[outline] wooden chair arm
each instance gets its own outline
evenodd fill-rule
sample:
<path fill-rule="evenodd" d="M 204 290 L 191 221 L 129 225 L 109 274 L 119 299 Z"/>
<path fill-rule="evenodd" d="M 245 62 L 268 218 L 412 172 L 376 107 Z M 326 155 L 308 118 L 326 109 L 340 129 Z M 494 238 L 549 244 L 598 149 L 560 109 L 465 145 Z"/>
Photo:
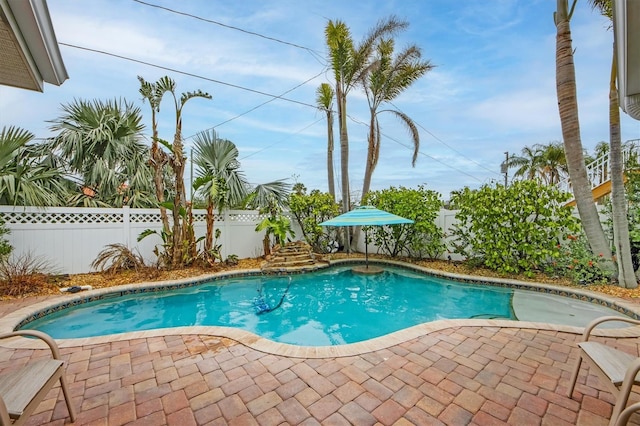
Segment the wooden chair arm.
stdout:
<path fill-rule="evenodd" d="M 60 352 L 58 346 L 53 338 L 47 334 L 43 332 L 35 330 L 19 330 L 8 333 L 2 334 L 1 333 L 0 338 L 1 339 L 20 336 L 28 336 L 35 337 L 44 341 L 49 347 L 51 351 L 52 355 L 54 359 L 61 359 Z"/>
<path fill-rule="evenodd" d="M 592 331 L 599 325 L 606 322 L 613 321 L 619 321 L 633 324 L 640 325 L 640 320 L 636 320 L 628 317 L 610 316 L 604 316 L 596 319 L 590 322 L 586 327 L 583 334 L 583 341 L 587 341 L 589 338 Z"/>
<path fill-rule="evenodd" d="M 9 416 L 8 410 L 5 403 L 1 396 L 0 397 L 0 425 L 4 426 L 4 424 L 8 426 L 12 424 L 12 422 Z"/>

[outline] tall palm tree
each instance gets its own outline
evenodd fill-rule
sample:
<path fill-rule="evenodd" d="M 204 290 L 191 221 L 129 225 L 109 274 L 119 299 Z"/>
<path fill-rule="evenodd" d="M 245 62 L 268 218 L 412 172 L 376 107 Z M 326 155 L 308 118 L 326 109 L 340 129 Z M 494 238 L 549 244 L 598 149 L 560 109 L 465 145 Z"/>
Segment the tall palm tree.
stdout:
<path fill-rule="evenodd" d="M 378 22 L 375 26 L 360 43 L 356 46 L 351 35 L 350 28 L 342 21 L 329 21 L 325 29 L 325 37 L 329 52 L 329 60 L 334 74 L 336 99 L 337 103 L 340 138 L 341 166 L 342 204 L 343 212 L 350 211 L 349 168 L 349 146 L 347 126 L 347 96 L 351 89 L 361 80 L 361 76 L 366 67 L 377 40 L 382 37 L 394 34 L 408 25 L 407 21 L 401 21 L 393 16 Z M 345 227 L 345 249 L 350 252 L 349 228 Z"/>
<path fill-rule="evenodd" d="M 327 121 L 327 164 L 328 186 L 328 190 L 333 199 L 335 200 L 335 182 L 333 164 L 334 136 L 333 135 L 333 100 L 335 92 L 328 83 L 323 83 L 317 88 L 316 95 L 316 103 L 320 109 L 326 113 Z"/>
<path fill-rule="evenodd" d="M 220 211 L 226 207 L 240 204 L 247 196 L 249 184 L 240 168 L 237 148 L 233 142 L 223 139 L 217 139 L 215 131 L 198 133 L 194 138 L 194 163 L 197 168 L 197 176 L 194 182 L 194 188 L 203 196 L 207 203 L 206 224 L 205 252 L 209 252 L 212 248 L 213 240 L 214 216 L 214 208 L 217 207 Z"/>
<path fill-rule="evenodd" d="M 144 100 L 148 101 L 151 109 L 152 133 L 152 137 L 149 161 L 153 170 L 153 178 L 156 196 L 160 210 L 160 214 L 163 225 L 163 230 L 169 233 L 170 227 L 165 205 L 166 169 L 169 161 L 169 157 L 162 148 L 161 145 L 168 145 L 165 141 L 161 141 L 159 137 L 158 126 L 158 115 L 162 99 L 165 93 L 173 89 L 174 85 L 172 80 L 165 76 L 154 83 L 147 82 L 144 78 L 138 76 L 140 87 L 139 91 Z"/>
<path fill-rule="evenodd" d="M 56 168 L 52 168 L 42 162 L 41 156 L 27 144 L 35 138 L 31 132 L 14 126 L 4 127 L 0 133 L 0 204 L 9 205 L 34 206 L 59 206 L 64 204 L 69 192 L 68 182 L 64 179 L 60 170 Z"/>
<path fill-rule="evenodd" d="M 158 185 L 161 165 L 164 160 L 170 167 L 173 173 L 173 199 L 171 203 L 172 213 L 171 238 L 170 250 L 171 266 L 176 267 L 183 266 L 195 249 L 195 241 L 192 226 L 187 226 L 185 212 L 191 205 L 187 206 L 184 179 L 184 174 L 186 162 L 182 137 L 182 114 L 185 103 L 194 98 L 212 99 L 211 95 L 200 90 L 182 93 L 178 99 L 176 92 L 176 84 L 174 80 L 166 76 L 152 84 L 147 82 L 143 78 L 138 77 L 141 84 L 140 92 L 150 103 L 152 110 L 152 123 L 157 122 L 153 119 L 159 110 L 159 106 L 164 95 L 168 93 L 172 97 L 175 116 L 175 131 L 172 144 L 159 138 L 157 134 L 155 124 L 153 128 L 154 133 L 152 143 L 152 158 L 154 165 L 154 180 L 156 184 L 156 191 L 159 191 Z M 161 155 L 157 150 L 161 149 L 160 144 L 170 151 Z"/>
<path fill-rule="evenodd" d="M 618 284 L 623 287 L 635 289 L 638 285 L 634 271 L 631 253 L 631 249 L 623 173 L 622 146 L 620 124 L 620 110 L 617 86 L 617 64 L 615 52 L 616 48 L 614 39 L 612 61 L 609 85 L 609 111 L 610 133 L 610 152 L 609 156 L 611 175 L 611 197 L 614 244 L 618 269 Z M 589 0 L 593 8 L 597 8 L 605 16 L 612 20 L 613 16 L 611 0 Z"/>
<path fill-rule="evenodd" d="M 71 103 L 62 106 L 63 114 L 52 121 L 51 130 L 58 134 L 46 142 L 43 147 L 58 158 L 70 175 L 79 177 L 84 193 L 75 194 L 70 203 L 74 204 L 112 206 L 131 205 L 137 207 L 149 207 L 155 204 L 150 170 L 147 164 L 147 146 L 140 140 L 143 127 L 140 109 L 124 101 L 75 100 Z"/>
<path fill-rule="evenodd" d="M 557 31 L 556 40 L 556 85 L 560 119 L 568 169 L 578 210 L 584 230 L 593 253 L 602 254 L 604 261 L 604 268 L 614 274 L 611 251 L 600 221 L 596 207 L 592 197 L 591 189 L 586 170 L 580 133 L 575 72 L 570 24 L 570 20 L 577 1 L 573 0 L 570 10 L 568 4 L 568 0 L 557 0 L 557 9 L 554 15 L 554 19 Z"/>
<path fill-rule="evenodd" d="M 378 115 L 384 112 L 393 113 L 408 128 L 414 148 L 411 166 L 415 166 L 420 144 L 419 133 L 412 119 L 402 112 L 395 110 L 379 110 L 380 105 L 391 102 L 406 90 L 416 81 L 433 67 L 430 62 L 421 60 L 421 50 L 415 45 L 408 46 L 394 56 L 394 47 L 395 43 L 393 39 L 380 39 L 376 46 L 376 55 L 372 62 L 365 70 L 362 80 L 370 111 L 367 160 L 361 197 L 364 199 L 370 188 L 371 179 L 379 159 L 381 136 Z"/>

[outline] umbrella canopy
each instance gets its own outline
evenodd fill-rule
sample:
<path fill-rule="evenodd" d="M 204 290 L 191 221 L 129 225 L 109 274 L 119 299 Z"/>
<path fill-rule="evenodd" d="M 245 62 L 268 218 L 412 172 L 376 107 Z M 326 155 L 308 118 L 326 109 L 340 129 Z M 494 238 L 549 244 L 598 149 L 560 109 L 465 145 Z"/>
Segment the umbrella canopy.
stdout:
<path fill-rule="evenodd" d="M 319 224 L 323 226 L 378 226 L 400 224 L 409 224 L 414 223 L 414 221 L 376 208 L 372 206 L 360 206 L 360 207 Z M 367 269 L 369 268 L 368 259 L 368 248 L 366 232 L 367 232 L 365 227 L 365 264 Z"/>
<path fill-rule="evenodd" d="M 414 223 L 414 221 L 376 208 L 372 206 L 360 206 L 360 207 L 319 224 L 322 226 L 375 226 L 399 224 L 405 224 Z"/>

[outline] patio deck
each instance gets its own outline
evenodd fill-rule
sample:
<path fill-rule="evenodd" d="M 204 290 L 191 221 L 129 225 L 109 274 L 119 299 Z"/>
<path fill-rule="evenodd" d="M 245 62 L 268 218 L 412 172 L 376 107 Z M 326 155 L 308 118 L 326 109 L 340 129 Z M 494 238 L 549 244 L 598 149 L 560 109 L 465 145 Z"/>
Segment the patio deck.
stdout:
<path fill-rule="evenodd" d="M 278 425 L 282 424 L 371 425 L 606 425 L 612 410 L 613 396 L 583 367 L 573 399 L 565 396 L 570 370 L 577 355 L 574 343 L 580 336 L 551 326 L 547 329 L 505 328 L 488 326 L 452 326 L 360 355 L 324 358 L 299 358 L 265 353 L 228 338 L 208 335 L 167 335 L 63 348 L 71 394 L 78 411 L 77 425 Z M 69 422 L 59 386 L 53 389 L 27 424 L 61 425 Z M 0 348 L 0 371 L 48 353 L 43 350 L 17 350 Z M 607 339 L 621 349 L 636 355 L 640 354 L 640 341 L 636 338 Z M 16 303 L 0 302 L 0 316 L 40 300 L 35 298 Z M 633 417 L 633 424 L 640 424 L 640 417 Z"/>

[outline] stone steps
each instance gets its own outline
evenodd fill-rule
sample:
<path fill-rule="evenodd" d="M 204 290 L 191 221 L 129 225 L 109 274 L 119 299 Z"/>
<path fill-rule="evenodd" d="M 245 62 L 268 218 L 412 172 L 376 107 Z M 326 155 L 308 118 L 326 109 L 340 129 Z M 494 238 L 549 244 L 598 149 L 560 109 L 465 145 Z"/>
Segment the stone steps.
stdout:
<path fill-rule="evenodd" d="M 262 271 L 267 272 L 285 272 L 305 270 L 313 270 L 324 267 L 327 267 L 329 263 L 323 260 L 321 256 L 314 253 L 309 245 L 303 242 L 292 242 L 280 247 L 275 247 L 270 259 L 261 266 Z"/>

